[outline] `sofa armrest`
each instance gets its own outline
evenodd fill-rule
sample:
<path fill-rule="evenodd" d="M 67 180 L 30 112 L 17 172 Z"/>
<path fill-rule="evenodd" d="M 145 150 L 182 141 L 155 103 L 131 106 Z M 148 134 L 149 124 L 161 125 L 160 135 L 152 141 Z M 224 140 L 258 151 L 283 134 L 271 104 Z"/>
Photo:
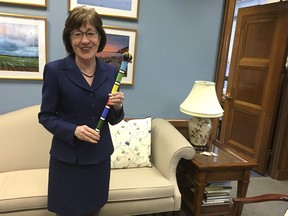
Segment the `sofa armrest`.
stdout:
<path fill-rule="evenodd" d="M 37 115 L 40 109 L 40 105 L 34 105 L 0 115 L 0 172 L 17 171 L 17 170 L 36 169 L 47 168 L 49 164 L 49 151 L 51 144 L 52 136 L 43 126 L 39 124 L 38 120 Z"/>
<path fill-rule="evenodd" d="M 174 209 L 176 210 L 180 209 L 181 201 L 181 195 L 178 188 L 176 176 L 176 171 L 179 161 L 183 158 L 188 160 L 193 158 L 195 154 L 195 150 L 191 144 L 186 139 L 173 125 L 166 120 L 158 118 L 152 120 L 152 133 L 151 131 L 152 139 L 152 155 L 151 160 L 153 164 L 168 180 L 174 184 L 175 188 L 175 204 Z"/>
<path fill-rule="evenodd" d="M 193 158 L 195 154 L 195 151 L 193 147 L 179 131 L 170 123 L 166 120 L 158 118 L 152 120 L 152 158 L 151 158 L 153 165 L 155 165 L 164 176 L 168 179 L 175 176 L 177 166 L 181 158 L 187 159 L 188 160 Z"/>

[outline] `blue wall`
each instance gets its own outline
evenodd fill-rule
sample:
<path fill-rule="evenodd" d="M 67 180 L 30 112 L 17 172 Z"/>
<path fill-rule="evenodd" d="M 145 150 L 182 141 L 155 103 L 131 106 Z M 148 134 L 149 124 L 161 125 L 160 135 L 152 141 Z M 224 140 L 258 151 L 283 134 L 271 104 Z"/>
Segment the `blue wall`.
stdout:
<path fill-rule="evenodd" d="M 103 18 L 104 25 L 108 25 L 138 29 L 138 42 L 136 50 L 135 63 L 134 86 L 122 86 L 121 90 L 125 93 L 125 107 L 126 117 L 143 117 L 147 116 L 169 118 L 189 118 L 179 111 L 179 106 L 190 91 L 195 80 L 204 80 L 213 81 L 215 71 L 221 27 L 224 0 L 139 0 L 139 17 L 138 21 L 125 20 L 121 19 Z M 42 16 L 47 17 L 47 24 L 48 62 L 66 56 L 62 40 L 62 31 L 68 12 L 68 3 L 64 0 L 48 0 L 48 8 L 46 9 L 4 4 L 0 4 L 0 12 L 5 13 Z M 0 114 L 19 109 L 31 105 L 40 104 L 42 81 L 12 80 L 0 80 Z"/>

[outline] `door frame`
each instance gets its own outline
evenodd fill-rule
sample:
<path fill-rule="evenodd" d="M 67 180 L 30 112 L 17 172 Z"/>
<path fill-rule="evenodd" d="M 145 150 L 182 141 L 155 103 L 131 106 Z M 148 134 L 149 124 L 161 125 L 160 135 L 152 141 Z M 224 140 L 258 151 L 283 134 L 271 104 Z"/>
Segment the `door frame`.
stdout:
<path fill-rule="evenodd" d="M 224 9 L 224 13 L 222 22 L 222 26 L 220 42 L 218 56 L 216 69 L 215 76 L 214 78 L 215 82 L 216 93 L 221 105 L 223 106 L 224 101 L 222 99 L 222 95 L 224 84 L 224 80 L 227 61 L 230 43 L 232 28 L 234 18 L 234 14 L 236 2 L 238 0 L 225 0 Z M 219 118 L 214 118 L 213 121 L 213 126 L 210 139 L 213 141 L 219 141 L 218 138 L 219 130 L 222 126 L 219 126 Z"/>

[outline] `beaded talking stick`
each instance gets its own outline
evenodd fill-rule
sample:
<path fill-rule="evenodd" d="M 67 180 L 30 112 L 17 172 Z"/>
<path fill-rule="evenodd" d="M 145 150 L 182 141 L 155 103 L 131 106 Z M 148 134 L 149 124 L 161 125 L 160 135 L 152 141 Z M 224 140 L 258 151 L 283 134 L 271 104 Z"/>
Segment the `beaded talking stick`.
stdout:
<path fill-rule="evenodd" d="M 121 80 L 123 76 L 127 70 L 127 66 L 129 62 L 131 62 L 132 59 L 132 55 L 130 53 L 126 52 L 123 55 L 123 59 L 121 63 L 120 70 L 119 68 L 118 74 L 116 78 L 116 80 L 111 91 L 111 93 L 117 92 L 119 88 Z M 98 132 L 100 132 L 100 130 L 103 124 L 110 109 L 110 107 L 108 104 L 108 100 L 106 104 L 106 105 L 102 113 L 95 130 Z"/>

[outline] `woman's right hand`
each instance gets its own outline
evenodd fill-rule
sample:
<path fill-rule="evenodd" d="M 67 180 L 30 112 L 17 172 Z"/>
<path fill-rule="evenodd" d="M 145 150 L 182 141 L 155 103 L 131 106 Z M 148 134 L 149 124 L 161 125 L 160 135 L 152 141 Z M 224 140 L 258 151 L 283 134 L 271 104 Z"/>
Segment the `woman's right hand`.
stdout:
<path fill-rule="evenodd" d="M 77 126 L 75 131 L 74 134 L 79 140 L 86 141 L 92 143 L 98 143 L 98 142 L 100 139 L 100 134 L 95 130 L 91 128 L 86 125 L 81 125 L 83 126 Z"/>

